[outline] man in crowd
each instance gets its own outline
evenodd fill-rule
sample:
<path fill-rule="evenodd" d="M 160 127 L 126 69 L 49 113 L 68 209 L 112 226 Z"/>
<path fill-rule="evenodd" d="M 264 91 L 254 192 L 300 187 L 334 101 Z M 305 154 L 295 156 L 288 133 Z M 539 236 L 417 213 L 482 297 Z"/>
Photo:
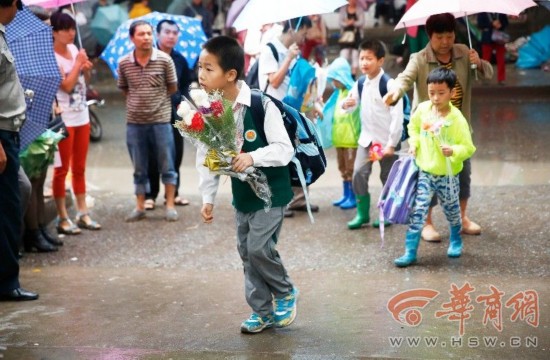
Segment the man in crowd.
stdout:
<path fill-rule="evenodd" d="M 15 69 L 13 57 L 7 45 L 5 34 L 5 27 L 15 18 L 17 11 L 22 9 L 21 0 L 0 0 L 0 96 L 2 103 L 0 110 L 0 260 L 0 301 L 11 301 L 34 300 L 38 299 L 38 294 L 22 289 L 19 283 L 18 247 L 22 226 L 22 207 L 18 180 L 19 160 L 19 131 L 25 119 L 26 104 L 24 97 L 24 93 Z"/>
<path fill-rule="evenodd" d="M 166 202 L 165 217 L 166 221 L 178 221 L 178 215 L 174 203 L 177 180 L 177 174 L 174 168 L 174 156 L 175 156 L 173 131 L 170 122 L 172 112 L 171 95 L 177 91 L 177 79 L 174 63 L 169 55 L 155 48 L 153 44 L 153 28 L 147 21 L 137 20 L 132 23 L 129 30 L 130 39 L 135 44 L 135 50 L 121 59 L 119 63 L 118 72 L 119 76 L 117 86 L 126 94 L 127 118 L 127 145 L 134 168 L 134 180 L 136 199 L 136 207 L 126 219 L 127 223 L 145 219 L 145 197 L 150 188 L 148 177 L 150 152 L 156 154 L 157 163 L 165 188 Z"/>

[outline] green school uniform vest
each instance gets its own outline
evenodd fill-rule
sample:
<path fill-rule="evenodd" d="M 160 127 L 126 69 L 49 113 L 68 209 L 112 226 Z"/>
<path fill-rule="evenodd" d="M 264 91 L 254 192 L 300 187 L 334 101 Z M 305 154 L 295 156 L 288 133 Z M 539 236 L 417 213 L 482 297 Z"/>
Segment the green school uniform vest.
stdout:
<path fill-rule="evenodd" d="M 282 166 L 280 167 L 256 167 L 266 175 L 272 194 L 272 207 L 277 207 L 286 206 L 294 196 L 290 184 L 290 176 L 288 166 Z M 233 196 L 233 205 L 238 211 L 246 213 L 258 211 L 264 208 L 264 202 L 256 196 L 249 184 L 241 181 L 235 178 L 231 177 L 232 190 Z M 242 152 L 251 152 L 257 149 L 268 145 L 257 133 L 250 109 L 247 109 L 244 120 L 244 139 L 242 148 Z"/>

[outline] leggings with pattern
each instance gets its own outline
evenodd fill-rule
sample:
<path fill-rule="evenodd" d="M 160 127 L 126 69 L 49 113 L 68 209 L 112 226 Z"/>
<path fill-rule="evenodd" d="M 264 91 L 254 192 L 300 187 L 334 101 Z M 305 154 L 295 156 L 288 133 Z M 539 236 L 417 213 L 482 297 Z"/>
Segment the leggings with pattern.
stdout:
<path fill-rule="evenodd" d="M 436 194 L 439 200 L 445 215 L 451 227 L 461 226 L 461 218 L 458 194 L 459 184 L 458 175 L 450 177 L 433 175 L 420 170 L 419 175 L 415 203 L 412 213 L 409 220 L 409 231 L 414 232 L 420 232 L 424 225 L 433 195 Z"/>

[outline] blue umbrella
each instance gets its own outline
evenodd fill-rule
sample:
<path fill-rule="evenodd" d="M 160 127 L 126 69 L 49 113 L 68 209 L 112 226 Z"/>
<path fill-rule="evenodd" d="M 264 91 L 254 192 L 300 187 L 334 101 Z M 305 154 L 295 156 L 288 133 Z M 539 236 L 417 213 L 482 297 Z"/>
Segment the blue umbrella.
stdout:
<path fill-rule="evenodd" d="M 27 120 L 21 130 L 21 151 L 44 131 L 49 122 L 53 102 L 61 81 L 61 74 L 55 58 L 53 47 L 53 40 L 51 28 L 42 22 L 25 7 L 22 11 L 18 11 L 13 21 L 7 26 L 6 33 L 7 43 L 14 56 L 16 69 L 23 88 L 35 92 L 32 101 L 27 100 Z"/>
<path fill-rule="evenodd" d="M 128 20 L 128 12 L 119 5 L 111 5 L 107 6 L 102 6 L 98 7 L 90 26 L 92 32 L 100 45 L 104 46 L 108 43 L 115 33 L 118 27 L 124 22 Z"/>
<path fill-rule="evenodd" d="M 156 26 L 160 21 L 165 19 L 174 21 L 180 29 L 180 35 L 175 50 L 181 53 L 186 59 L 191 70 L 193 68 L 197 60 L 201 50 L 201 46 L 205 43 L 207 39 L 199 20 L 181 15 L 175 15 L 156 12 L 152 12 L 144 16 L 126 21 L 117 30 L 114 36 L 110 41 L 100 56 L 108 65 L 116 78 L 118 76 L 117 71 L 118 62 L 121 57 L 133 51 L 134 46 L 129 36 L 129 28 L 133 21 L 139 20 L 143 20 L 152 24 L 154 31 L 156 37 Z"/>

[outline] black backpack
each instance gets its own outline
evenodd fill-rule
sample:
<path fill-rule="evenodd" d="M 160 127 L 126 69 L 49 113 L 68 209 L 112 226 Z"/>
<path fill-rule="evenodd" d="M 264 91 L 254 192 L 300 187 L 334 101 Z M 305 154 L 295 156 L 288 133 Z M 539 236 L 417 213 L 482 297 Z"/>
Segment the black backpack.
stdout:
<path fill-rule="evenodd" d="M 409 123 L 411 112 L 411 102 L 406 92 L 403 97 L 403 115 L 404 115 L 402 136 L 400 141 L 405 141 L 409 136 L 407 127 Z M 388 93 L 387 83 L 392 78 L 386 73 L 384 73 L 381 78 L 379 84 L 379 91 L 382 98 Z M 365 74 L 358 78 L 358 87 L 359 99 L 361 99 L 363 89 L 365 80 Z"/>
<path fill-rule="evenodd" d="M 259 85 L 258 72 L 259 63 L 259 59 L 256 60 L 256 61 L 249 70 L 248 74 L 245 76 L 245 80 L 244 80 L 251 89 L 260 89 Z M 272 43 L 267 43 L 267 45 L 271 50 L 277 62 L 278 62 L 278 53 L 275 47 Z M 268 81 L 264 90 L 264 91 L 267 90 L 267 87 L 269 83 L 269 81 Z"/>
<path fill-rule="evenodd" d="M 277 107 L 281 113 L 285 127 L 295 151 L 294 156 L 289 165 L 291 184 L 293 186 L 305 187 L 315 182 L 325 171 L 327 163 L 326 159 L 319 136 L 314 124 L 302 114 L 290 106 L 273 97 L 258 90 L 252 90 L 251 103 L 250 111 L 251 110 L 254 123 L 258 131 L 258 135 L 267 143 L 264 127 L 265 112 L 262 101 L 262 96 L 268 97 Z"/>

